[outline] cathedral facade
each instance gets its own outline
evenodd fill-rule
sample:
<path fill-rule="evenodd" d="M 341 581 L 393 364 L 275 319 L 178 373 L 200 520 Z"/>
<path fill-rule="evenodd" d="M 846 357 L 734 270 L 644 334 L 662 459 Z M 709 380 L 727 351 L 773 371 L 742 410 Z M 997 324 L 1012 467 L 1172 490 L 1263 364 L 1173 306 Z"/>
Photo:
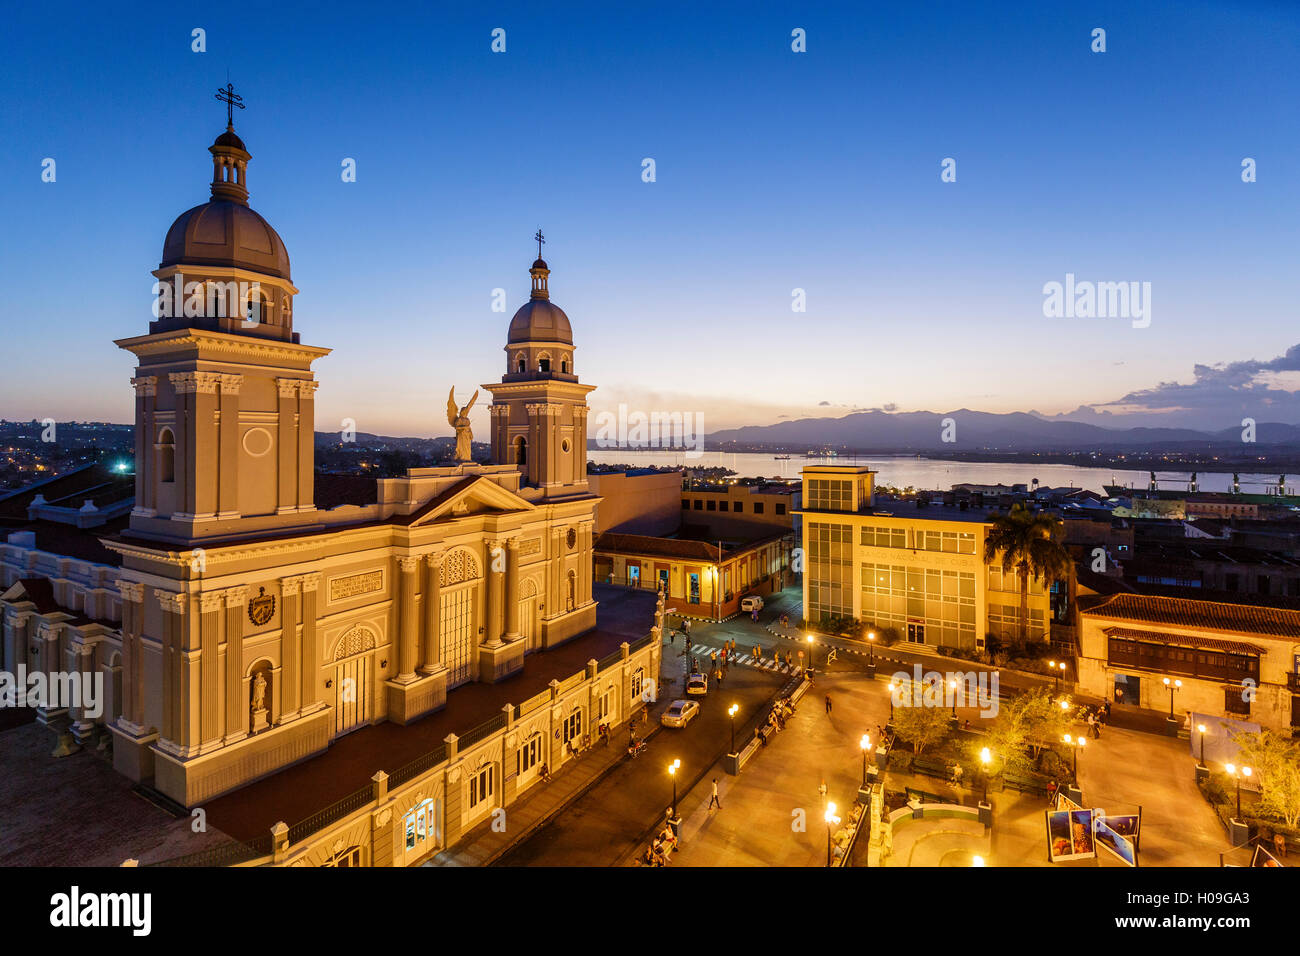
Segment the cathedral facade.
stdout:
<path fill-rule="evenodd" d="M 188 807 L 324 750 L 340 735 L 382 720 L 406 723 L 443 706 L 461 683 L 499 681 L 524 669 L 526 658 L 595 627 L 591 558 L 595 506 L 586 478 L 586 393 L 576 374 L 570 320 L 549 298 L 547 263 L 533 262 L 531 297 L 509 324 L 503 376 L 489 390 L 492 465 L 462 460 L 382 480 L 365 500 L 317 505 L 314 460 L 314 362 L 330 351 L 299 341 L 288 252 L 275 230 L 247 204 L 248 150 L 230 126 L 212 145 L 211 200 L 182 214 L 169 229 L 156 276 L 161 304 L 147 332 L 115 343 L 135 356 L 135 499 L 127 527 L 101 541 L 121 561 L 117 568 L 90 565 L 91 588 L 61 568 L 52 573 L 57 609 L 43 614 L 23 588 L 41 569 L 6 568 L 6 662 L 110 672 L 110 707 L 101 717 L 49 709 L 40 720 L 64 719 L 78 741 L 92 739 L 99 724 L 111 730 L 114 767 Z M 469 438 L 463 411 L 453 421 L 464 442 Z"/>

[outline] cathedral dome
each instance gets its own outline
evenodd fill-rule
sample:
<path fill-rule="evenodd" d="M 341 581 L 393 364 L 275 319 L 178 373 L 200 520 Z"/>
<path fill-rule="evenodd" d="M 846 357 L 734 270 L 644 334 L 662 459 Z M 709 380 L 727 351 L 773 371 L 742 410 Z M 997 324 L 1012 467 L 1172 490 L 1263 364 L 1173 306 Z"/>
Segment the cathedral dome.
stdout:
<path fill-rule="evenodd" d="M 178 264 L 205 266 L 224 266 L 242 268 L 291 281 L 289 257 L 283 241 L 263 217 L 243 203 L 215 198 L 181 214 L 169 228 L 164 244 L 160 268 Z"/>
<path fill-rule="evenodd" d="M 548 299 L 532 298 L 517 311 L 510 324 L 508 336 L 508 345 L 532 341 L 554 342 L 572 345 L 573 341 L 570 322 L 565 312 Z"/>
<path fill-rule="evenodd" d="M 189 209 L 177 218 L 168 231 L 159 268 L 181 264 L 242 268 L 291 281 L 289 258 L 283 241 L 265 219 L 248 206 L 247 165 L 252 156 L 229 121 L 226 130 L 220 134 L 209 148 L 214 163 L 210 202 Z"/>

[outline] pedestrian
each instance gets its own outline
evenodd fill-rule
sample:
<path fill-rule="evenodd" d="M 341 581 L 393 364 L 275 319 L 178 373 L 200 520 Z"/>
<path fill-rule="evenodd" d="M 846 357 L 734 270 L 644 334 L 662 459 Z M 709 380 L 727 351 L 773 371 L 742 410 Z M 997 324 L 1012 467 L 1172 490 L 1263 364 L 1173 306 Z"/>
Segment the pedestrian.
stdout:
<path fill-rule="evenodd" d="M 959 763 L 955 763 L 952 769 L 951 780 L 954 786 L 960 787 L 964 772 L 962 767 Z"/>
<path fill-rule="evenodd" d="M 719 810 L 721 809 L 717 779 L 715 776 L 712 782 L 712 792 L 710 802 L 707 809 L 712 809 L 715 805 Z"/>
<path fill-rule="evenodd" d="M 825 697 L 825 709 L 827 714 L 830 714 L 832 710 L 832 703 L 831 698 L 828 693 Z"/>
<path fill-rule="evenodd" d="M 758 620 L 758 611 L 756 606 L 752 610 L 752 620 L 757 623 Z"/>
<path fill-rule="evenodd" d="M 1103 708 L 1103 722 L 1108 723 L 1111 712 L 1111 701 L 1105 701 Z"/>
<path fill-rule="evenodd" d="M 751 652 L 753 658 L 756 663 L 759 658 L 760 654 L 759 649 L 757 645 L 752 647 Z"/>
<path fill-rule="evenodd" d="M 793 656 L 791 651 L 787 650 L 785 657 L 786 664 L 788 669 L 793 667 Z"/>
<path fill-rule="evenodd" d="M 1280 858 L 1286 858 L 1287 854 L 1287 847 L 1285 835 L 1279 830 L 1275 830 L 1273 836 L 1273 841 L 1276 853 Z"/>

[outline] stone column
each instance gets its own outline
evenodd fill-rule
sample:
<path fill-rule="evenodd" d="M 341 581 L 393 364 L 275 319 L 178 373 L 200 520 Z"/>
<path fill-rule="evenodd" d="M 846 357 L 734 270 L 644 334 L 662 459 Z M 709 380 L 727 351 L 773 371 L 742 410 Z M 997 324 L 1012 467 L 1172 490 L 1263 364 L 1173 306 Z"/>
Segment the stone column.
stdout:
<path fill-rule="evenodd" d="M 243 625 L 248 588 L 244 585 L 224 590 L 226 613 L 225 640 L 225 703 L 224 742 L 229 744 L 247 736 L 249 714 L 243 658 Z"/>
<path fill-rule="evenodd" d="M 212 592 L 200 596 L 200 641 L 199 658 L 201 706 L 200 710 L 198 744 L 204 744 L 218 739 L 222 736 L 221 719 L 222 702 L 218 691 L 220 666 L 221 618 L 225 600 L 222 592 Z"/>
<path fill-rule="evenodd" d="M 93 738 L 95 721 L 87 718 L 84 705 L 94 678 L 94 644 L 86 644 L 82 638 L 77 637 L 69 644 L 68 653 L 69 671 L 78 675 L 81 687 L 80 700 L 68 703 L 69 715 L 72 733 L 77 742 L 84 745 Z"/>
<path fill-rule="evenodd" d="M 301 669 L 299 707 L 302 713 L 314 710 L 318 700 L 321 658 L 317 632 L 317 597 L 320 572 L 311 572 L 301 576 L 302 604 Z"/>
<path fill-rule="evenodd" d="M 144 586 L 137 582 L 119 580 L 118 587 L 122 600 L 122 657 L 123 693 L 122 718 L 127 730 L 135 736 L 144 732 L 142 705 L 142 638 Z"/>
<path fill-rule="evenodd" d="M 505 642 L 512 642 L 520 638 L 520 620 L 519 597 L 520 584 L 519 573 L 519 537 L 510 537 L 505 543 L 506 556 L 505 587 L 504 591 L 506 631 L 504 638 Z"/>
<path fill-rule="evenodd" d="M 298 454 L 297 417 L 297 400 L 299 380 L 281 377 L 276 379 L 278 394 L 277 416 L 278 426 L 277 447 L 278 469 L 277 498 L 277 514 L 291 513 L 297 510 L 298 475 L 296 465 Z"/>
<path fill-rule="evenodd" d="M 498 570 L 501 557 L 499 543 L 493 539 L 484 539 L 487 566 L 485 573 L 485 608 L 486 630 L 484 642 L 485 646 L 495 647 L 501 644 L 502 623 L 501 616 L 501 603 L 503 570 Z"/>
<path fill-rule="evenodd" d="M 154 411 L 157 383 L 157 377 L 142 376 L 131 379 L 131 384 L 135 387 L 136 401 L 135 453 L 136 458 L 135 477 L 136 500 L 132 513 L 147 517 L 155 514 L 156 500 L 156 454 L 155 450 L 156 430 Z"/>
<path fill-rule="evenodd" d="M 424 599 L 424 610 L 425 624 L 421 672 L 427 674 L 435 672 L 441 668 L 440 641 L 440 619 L 441 573 L 444 552 L 437 552 L 426 555 L 426 581 Z"/>
<path fill-rule="evenodd" d="M 298 630 L 301 578 L 289 577 L 281 580 L 281 645 L 280 666 L 282 674 L 283 686 L 280 698 L 282 716 L 290 719 L 297 714 L 299 707 L 298 701 L 301 688 L 299 665 L 301 645 Z"/>
<path fill-rule="evenodd" d="M 161 684 L 160 691 L 162 724 L 159 743 L 173 750 L 178 749 L 183 737 L 182 720 L 181 676 L 183 614 L 186 597 L 182 594 L 155 589 L 154 595 L 162 610 L 161 661 Z"/>
<path fill-rule="evenodd" d="M 298 437 L 297 459 L 298 475 L 297 506 L 300 511 L 308 511 L 314 509 L 314 396 L 319 383 L 313 380 L 301 380 L 298 385 L 299 403 L 297 427 Z"/>
<path fill-rule="evenodd" d="M 580 569 L 579 594 L 576 603 L 580 606 L 592 603 L 592 580 L 594 572 L 592 546 L 593 548 L 593 521 L 583 521 L 579 526 L 579 547 Z"/>
<path fill-rule="evenodd" d="M 220 379 L 220 406 L 218 456 L 217 513 L 220 518 L 234 518 L 240 515 L 238 479 L 239 473 L 239 394 L 244 376 L 237 374 L 221 374 Z"/>
<path fill-rule="evenodd" d="M 416 572 L 419 562 L 419 558 L 409 557 L 401 557 L 396 560 L 400 570 L 399 603 L 399 661 L 397 681 L 407 683 L 415 680 L 416 676 L 419 623 L 416 608 Z"/>

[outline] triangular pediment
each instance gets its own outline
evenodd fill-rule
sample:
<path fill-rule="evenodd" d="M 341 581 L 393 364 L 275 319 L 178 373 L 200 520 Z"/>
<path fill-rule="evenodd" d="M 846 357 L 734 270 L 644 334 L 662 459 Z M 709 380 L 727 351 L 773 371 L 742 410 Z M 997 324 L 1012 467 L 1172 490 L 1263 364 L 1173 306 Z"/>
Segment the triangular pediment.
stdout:
<path fill-rule="evenodd" d="M 410 517 L 411 526 L 425 525 L 480 514 L 497 514 L 537 510 L 535 505 L 486 477 L 476 476 L 464 479 L 434 497 L 414 511 Z"/>

